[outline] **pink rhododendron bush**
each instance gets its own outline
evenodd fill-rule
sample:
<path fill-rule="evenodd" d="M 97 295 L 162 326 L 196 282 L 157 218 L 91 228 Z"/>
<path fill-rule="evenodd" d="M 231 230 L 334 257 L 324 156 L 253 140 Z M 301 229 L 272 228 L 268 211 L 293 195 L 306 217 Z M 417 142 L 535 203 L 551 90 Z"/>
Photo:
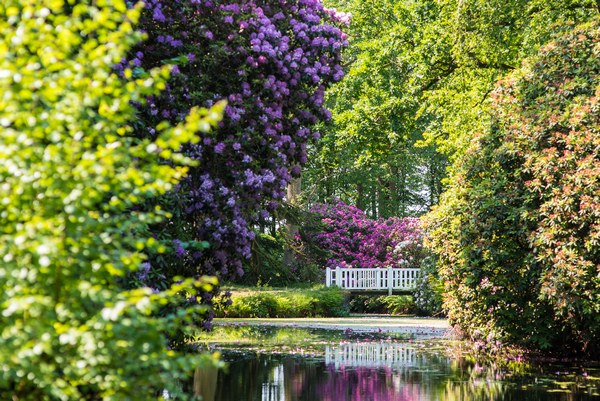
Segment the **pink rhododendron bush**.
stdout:
<path fill-rule="evenodd" d="M 320 261 L 322 266 L 333 267 L 375 268 L 396 267 L 419 267 L 425 255 L 425 251 L 422 245 L 422 234 L 419 219 L 415 218 L 400 218 L 394 217 L 376 220 L 370 218 L 361 210 L 353 206 L 348 205 L 340 200 L 330 204 L 317 204 L 311 210 L 321 216 L 322 227 L 320 231 L 302 233 L 306 239 L 318 244 L 325 252 L 326 257 Z"/>

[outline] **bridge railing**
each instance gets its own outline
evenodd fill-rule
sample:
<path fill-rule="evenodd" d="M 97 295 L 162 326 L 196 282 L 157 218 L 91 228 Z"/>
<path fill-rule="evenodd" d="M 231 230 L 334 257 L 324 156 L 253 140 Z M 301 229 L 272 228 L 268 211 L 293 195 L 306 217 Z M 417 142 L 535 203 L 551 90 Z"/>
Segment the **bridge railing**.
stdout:
<path fill-rule="evenodd" d="M 334 286 L 353 291 L 382 291 L 387 290 L 391 296 L 393 290 L 412 290 L 416 287 L 417 279 L 419 275 L 420 268 L 345 268 L 337 267 L 333 269 L 328 267 L 326 269 L 326 287 Z"/>

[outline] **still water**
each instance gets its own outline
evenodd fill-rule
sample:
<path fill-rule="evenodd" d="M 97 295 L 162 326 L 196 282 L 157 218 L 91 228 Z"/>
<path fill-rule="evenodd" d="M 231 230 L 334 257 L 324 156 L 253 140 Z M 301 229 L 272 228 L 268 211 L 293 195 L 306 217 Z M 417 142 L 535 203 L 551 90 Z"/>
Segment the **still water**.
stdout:
<path fill-rule="evenodd" d="M 294 328 L 248 327 L 219 327 L 213 334 L 201 340 L 213 349 L 221 351 L 223 359 L 229 363 L 227 371 L 208 369 L 196 371 L 193 382 L 188 383 L 187 390 L 207 401 L 433 401 L 568 401 L 600 400 L 600 368 L 546 364 L 541 365 L 478 363 L 457 351 L 456 342 L 411 339 L 383 334 L 359 334 L 336 331 Z"/>

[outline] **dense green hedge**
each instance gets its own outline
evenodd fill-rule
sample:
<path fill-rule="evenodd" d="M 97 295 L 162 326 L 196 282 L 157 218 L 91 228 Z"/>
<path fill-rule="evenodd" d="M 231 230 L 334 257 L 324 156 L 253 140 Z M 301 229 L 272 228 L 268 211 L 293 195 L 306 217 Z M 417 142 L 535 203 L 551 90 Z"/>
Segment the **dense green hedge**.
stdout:
<path fill-rule="evenodd" d="M 445 304 L 452 322 L 469 337 L 493 347 L 501 342 L 535 348 L 600 356 L 600 165 L 600 27 L 597 21 L 574 29 L 542 48 L 539 55 L 499 83 L 492 96 L 495 122 L 491 128 L 474 141 L 452 186 L 436 209 L 427 219 L 431 245 L 438 254 L 441 277 L 446 284 Z"/>
<path fill-rule="evenodd" d="M 347 316 L 350 312 L 355 313 L 405 315 L 414 314 L 419 311 L 412 295 L 352 295 L 337 288 L 316 287 L 303 289 L 275 290 L 263 289 L 233 289 L 230 303 L 225 296 L 215 301 L 214 309 L 216 317 L 259 318 L 326 317 L 340 317 Z"/>
<path fill-rule="evenodd" d="M 345 293 L 338 288 L 330 288 L 316 287 L 318 288 L 307 289 L 267 291 L 232 291 L 231 302 L 229 306 L 226 297 L 216 301 L 214 308 L 216 317 L 264 318 L 277 317 L 281 318 L 298 317 L 337 317 L 348 316 L 349 310 Z"/>

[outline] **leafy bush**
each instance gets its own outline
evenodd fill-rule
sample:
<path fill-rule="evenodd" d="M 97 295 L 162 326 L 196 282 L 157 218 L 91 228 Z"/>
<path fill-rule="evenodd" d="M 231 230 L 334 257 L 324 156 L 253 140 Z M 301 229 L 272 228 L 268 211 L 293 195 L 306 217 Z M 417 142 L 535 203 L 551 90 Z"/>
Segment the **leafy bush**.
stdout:
<path fill-rule="evenodd" d="M 175 152 L 185 143 L 198 140 L 196 133 L 216 124 L 220 113 L 193 110 L 182 125 L 172 128 L 162 125 L 153 141 L 130 137 L 135 111 L 131 103 L 141 102 L 163 85 L 170 70 L 166 67 L 149 71 L 142 77 L 133 78 L 130 70 L 124 71 L 125 82 L 112 72 L 113 67 L 142 36 L 131 28 L 139 16 L 139 9 L 127 10 L 124 1 L 32 1 L 7 0 L 0 2 L 0 184 L 0 256 L 0 314 L 0 398 L 18 400 L 149 400 L 165 389 L 177 393 L 174 383 L 211 357 L 203 355 L 182 355 L 168 349 L 166 334 L 206 312 L 206 307 L 196 305 L 159 317 L 156 310 L 185 295 L 208 290 L 217 282 L 214 278 L 185 279 L 161 292 L 145 288 L 124 291 L 120 285 L 125 275 L 139 268 L 146 250 L 163 251 L 154 238 L 144 235 L 149 224 L 169 215 L 160 209 L 145 213 L 138 208 L 141 203 L 168 191 L 182 179 L 190 161 Z"/>
<path fill-rule="evenodd" d="M 345 293 L 337 288 L 314 288 L 303 290 L 288 290 L 268 291 L 264 290 L 256 292 L 232 292 L 230 306 L 224 296 L 215 303 L 216 317 L 238 317 L 242 318 L 253 317 L 331 317 L 348 316 L 348 309 Z"/>
<path fill-rule="evenodd" d="M 284 256 L 289 244 L 284 232 L 278 230 L 274 236 L 264 233 L 258 233 L 252 245 L 252 254 L 250 259 L 244 263 L 244 276 L 232 278 L 230 282 L 235 284 L 255 286 L 283 287 L 303 285 L 310 286 L 323 282 L 323 269 L 312 261 L 295 254 L 298 258 L 287 260 Z M 293 251 L 299 251 L 296 247 Z M 298 245 L 294 243 L 292 247 Z"/>
<path fill-rule="evenodd" d="M 248 317 L 252 318 L 261 317 L 275 317 L 278 310 L 278 303 L 273 294 L 267 293 L 261 293 L 259 294 L 255 294 L 244 297 L 233 297 L 231 306 L 227 310 L 231 309 L 231 312 L 237 317 Z"/>
<path fill-rule="evenodd" d="M 347 297 L 344 292 L 336 288 L 324 288 L 315 293 L 315 299 L 313 312 L 315 316 L 321 316 L 325 317 L 330 316 L 347 316 L 349 312 L 346 299 Z"/>
<path fill-rule="evenodd" d="M 493 343 L 497 340 L 530 347 L 600 356 L 600 280 L 598 274 L 600 263 L 600 112 L 600 62 L 598 43 L 600 39 L 600 23 L 596 21 L 573 29 L 542 48 L 539 55 L 499 83 L 493 95 L 495 124 L 474 142 L 463 163 L 456 182 L 428 220 L 431 244 L 439 256 L 440 275 L 447 285 L 445 303 L 450 318 L 466 335 Z"/>
<path fill-rule="evenodd" d="M 424 258 L 421 264 L 421 268 L 420 275 L 417 282 L 416 288 L 413 294 L 416 314 L 420 316 L 440 316 L 443 312 L 442 307 L 444 286 L 438 274 L 435 256 L 431 255 Z"/>
<path fill-rule="evenodd" d="M 210 247 L 199 249 L 183 247 L 175 260 L 155 258 L 153 268 L 189 274 L 206 273 L 228 278 L 243 274 L 242 263 L 251 257 L 256 228 L 273 215 L 285 195 L 287 185 L 293 177 L 298 177 L 307 159 L 307 146 L 319 137 L 314 124 L 331 117 L 323 104 L 325 88 L 342 78 L 341 53 L 347 44 L 340 15 L 323 7 L 321 1 L 292 0 L 288 1 L 249 0 L 241 1 L 230 0 L 198 1 L 144 0 L 145 5 L 140 24 L 147 36 L 117 68 L 131 67 L 134 73 L 168 63 L 177 63 L 164 93 L 148 98 L 147 104 L 141 107 L 136 134 L 144 138 L 154 138 L 156 123 L 164 119 L 176 124 L 187 114 L 191 106 L 209 107 L 218 100 L 227 100 L 222 122 L 208 135 L 201 134 L 201 142 L 184 146 L 183 152 L 196 161 L 189 174 L 162 204 L 174 212 L 174 218 L 153 230 L 164 238 L 185 243 L 191 240 L 210 243 Z"/>
<path fill-rule="evenodd" d="M 235 282 L 252 285 L 282 286 L 294 281 L 294 276 L 292 272 L 283 262 L 285 241 L 282 235 L 273 236 L 263 233 L 258 233 L 252 245 L 252 255 L 249 261 L 244 264 L 244 275 Z"/>
<path fill-rule="evenodd" d="M 409 296 L 396 295 L 392 295 L 383 297 L 382 302 L 388 312 L 393 315 L 401 315 L 414 313 L 414 302 L 413 297 Z"/>

